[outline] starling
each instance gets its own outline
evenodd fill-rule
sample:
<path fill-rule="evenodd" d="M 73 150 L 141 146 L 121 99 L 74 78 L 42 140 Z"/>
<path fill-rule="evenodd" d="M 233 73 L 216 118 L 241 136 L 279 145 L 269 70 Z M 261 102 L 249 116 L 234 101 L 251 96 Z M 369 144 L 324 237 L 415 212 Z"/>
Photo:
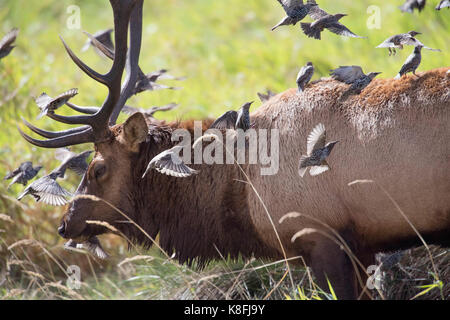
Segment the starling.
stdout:
<path fill-rule="evenodd" d="M 320 40 L 321 38 L 321 33 L 325 28 L 332 32 L 341 36 L 353 37 L 358 38 L 364 38 L 353 33 L 345 26 L 339 22 L 340 19 L 348 15 L 344 14 L 339 14 L 331 15 L 317 6 L 313 6 L 309 11 L 308 15 L 309 14 L 311 18 L 315 20 L 313 23 L 301 23 L 301 27 L 303 31 L 307 36 Z"/>
<path fill-rule="evenodd" d="M 398 8 L 403 12 L 413 13 L 414 9 L 418 9 L 419 12 L 421 12 L 424 8 L 426 4 L 426 0 L 406 0 L 404 4 Z"/>
<path fill-rule="evenodd" d="M 402 34 L 398 34 L 390 37 L 378 46 L 376 48 L 389 48 L 389 55 L 396 54 L 396 48 L 402 50 L 404 45 L 410 45 L 415 46 L 422 45 L 425 49 L 433 51 L 442 51 L 438 49 L 434 49 L 424 46 L 420 41 L 415 38 L 415 36 L 421 34 L 420 32 L 412 31 Z"/>
<path fill-rule="evenodd" d="M 103 30 L 99 31 L 91 36 L 106 47 L 113 52 L 114 50 L 114 45 L 112 41 L 111 33 L 113 32 L 113 29 L 109 28 L 111 29 Z M 93 38 L 89 38 L 86 42 L 81 51 L 85 51 L 89 49 L 90 46 L 93 46 L 96 52 L 101 56 L 105 56 L 105 55 L 95 44 L 92 39 Z"/>
<path fill-rule="evenodd" d="M 81 243 L 78 243 L 72 239 L 71 239 L 64 244 L 64 248 L 69 250 L 72 248 L 81 249 L 85 249 L 87 250 L 95 256 L 101 259 L 107 259 L 109 256 L 106 251 L 102 247 L 100 242 L 96 236 L 92 236 L 94 237 L 91 237 L 87 240 Z"/>
<path fill-rule="evenodd" d="M 248 102 L 243 105 L 238 111 L 231 110 L 224 113 L 224 114 L 214 121 L 210 128 L 213 128 L 221 130 L 232 129 L 241 129 L 247 131 L 251 126 L 249 109 L 253 101 L 252 102 Z"/>
<path fill-rule="evenodd" d="M 409 72 L 412 72 L 415 76 L 416 74 L 415 72 L 421 62 L 421 52 L 422 46 L 420 46 L 420 45 L 415 47 L 413 53 L 408 57 L 397 76 L 396 75 L 395 79 L 400 79 L 401 77 Z"/>
<path fill-rule="evenodd" d="M 170 149 L 164 151 L 156 156 L 150 161 L 142 177 L 143 179 L 152 168 L 163 174 L 169 175 L 170 176 L 183 178 L 184 177 L 188 177 L 199 172 L 185 165 L 182 160 L 178 154 L 184 147 L 178 145 Z"/>
<path fill-rule="evenodd" d="M 138 112 L 142 113 L 145 117 L 149 118 L 153 118 L 154 113 L 162 111 L 168 111 L 173 109 L 177 107 L 179 105 L 175 103 L 170 103 L 170 104 L 163 106 L 157 107 L 159 106 L 154 106 L 148 109 L 138 108 L 133 107 L 129 106 L 124 106 L 122 110 L 121 111 L 127 115 L 131 115 Z"/>
<path fill-rule="evenodd" d="M 243 105 L 242 106 L 237 112 L 236 129 L 241 129 L 245 131 L 246 131 L 251 127 L 250 118 L 250 114 L 249 110 L 251 105 L 252 105 L 253 101 L 252 102 L 248 102 Z"/>
<path fill-rule="evenodd" d="M 330 154 L 333 148 L 338 141 L 333 141 L 326 144 L 326 131 L 324 125 L 320 123 L 312 130 L 307 139 L 307 155 L 301 156 L 299 163 L 299 174 L 302 178 L 306 172 L 309 167 L 310 169 L 310 175 L 315 176 L 320 174 L 330 169 L 326 159 Z"/>
<path fill-rule="evenodd" d="M 300 21 L 305 18 L 312 6 L 317 6 L 317 4 L 310 1 L 306 4 L 303 3 L 303 0 L 277 0 L 281 5 L 286 13 L 286 16 L 276 25 L 271 29 L 273 31 L 280 26 L 287 25 L 296 25 Z"/>
<path fill-rule="evenodd" d="M 440 10 L 446 7 L 449 8 L 450 8 L 450 0 L 441 0 L 439 4 L 437 5 L 435 9 L 438 10 Z"/>
<path fill-rule="evenodd" d="M 144 74 L 141 68 L 138 66 L 138 74 L 135 86 L 133 89 L 132 94 L 135 95 L 144 91 L 152 91 L 166 89 L 177 90 L 181 88 L 178 88 L 156 83 L 156 81 L 159 79 L 184 80 L 184 77 L 175 77 L 167 73 L 169 71 L 166 69 L 162 69 L 148 74 Z M 113 60 L 115 56 L 114 50 L 105 45 L 94 36 L 86 32 L 84 32 L 88 37 L 91 45 L 95 47 L 99 52 Z M 128 65 L 126 65 L 127 72 L 129 72 Z"/>
<path fill-rule="evenodd" d="M 371 82 L 377 75 L 381 74 L 381 72 L 371 72 L 366 75 L 363 71 L 361 67 L 357 66 L 340 66 L 339 68 L 332 70 L 330 74 L 333 78 L 337 80 L 351 85 L 348 91 L 343 95 L 345 96 L 353 94 L 360 94 L 363 89 L 368 86 Z"/>
<path fill-rule="evenodd" d="M 16 39 L 20 29 L 14 28 L 5 35 L 0 41 L 0 59 L 1 59 L 5 57 L 14 49 L 15 45 L 13 45 Z"/>
<path fill-rule="evenodd" d="M 271 91 L 272 90 L 267 90 L 267 92 L 265 93 L 260 93 L 258 92 L 257 94 L 259 98 L 263 103 L 269 100 L 271 100 L 269 99 L 277 94 Z"/>
<path fill-rule="evenodd" d="M 298 87 L 298 91 L 299 93 L 303 92 L 304 89 L 311 79 L 314 73 L 314 68 L 312 62 L 307 62 L 306 66 L 303 66 L 300 70 L 297 76 L 296 82 Z"/>
<path fill-rule="evenodd" d="M 78 94 L 78 89 L 74 88 L 61 94 L 55 98 L 52 98 L 44 92 L 39 97 L 35 99 L 35 101 L 41 111 L 37 118 L 37 120 L 41 118 L 49 112 L 53 112 L 57 109 L 62 106 L 67 102 L 73 97 Z"/>
<path fill-rule="evenodd" d="M 8 186 L 8 190 L 14 183 L 19 183 L 25 186 L 28 182 L 30 180 L 34 178 L 38 173 L 42 167 L 41 165 L 34 167 L 32 166 L 32 162 L 28 161 L 21 163 L 19 167 L 6 175 L 3 180 L 8 180 L 12 179 L 11 183 Z"/>
<path fill-rule="evenodd" d="M 91 150 L 85 151 L 81 153 L 77 154 L 72 152 L 65 148 L 59 148 L 55 153 L 55 158 L 61 162 L 61 163 L 57 170 L 63 173 L 64 177 L 65 170 L 68 169 L 73 171 L 79 175 L 83 175 L 87 171 L 88 167 L 87 159 L 93 151 Z"/>
<path fill-rule="evenodd" d="M 41 201 L 47 204 L 55 206 L 61 206 L 67 203 L 66 197 L 71 196 L 71 194 L 59 185 L 56 180 L 64 176 L 63 172 L 55 170 L 48 175 L 42 177 L 32 183 L 22 192 L 17 199 L 20 201 L 25 195 L 29 194 L 33 196 L 37 202 Z"/>
<path fill-rule="evenodd" d="M 231 129 L 235 129 L 236 127 L 237 115 L 238 117 L 237 111 L 232 110 L 226 112 L 213 122 L 214 123 L 210 126 L 211 130 L 213 128 L 221 130 Z"/>
<path fill-rule="evenodd" d="M 146 76 L 139 67 L 138 72 L 138 77 L 133 93 L 135 95 L 144 91 L 153 91 L 165 89 L 175 90 L 179 90 L 179 87 L 174 87 L 161 84 L 155 82 L 161 77 L 162 79 L 167 70 L 163 69 L 158 71 L 147 74 Z"/>

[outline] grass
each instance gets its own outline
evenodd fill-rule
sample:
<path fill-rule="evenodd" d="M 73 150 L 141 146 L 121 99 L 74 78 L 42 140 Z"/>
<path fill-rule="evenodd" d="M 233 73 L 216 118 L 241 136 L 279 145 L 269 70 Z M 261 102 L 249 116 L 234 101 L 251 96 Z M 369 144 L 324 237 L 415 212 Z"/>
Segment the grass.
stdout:
<path fill-rule="evenodd" d="M 169 85 L 182 86 L 182 90 L 144 93 L 130 99 L 129 104 L 142 107 L 166 104 L 173 101 L 180 104 L 179 109 L 155 116 L 171 120 L 180 119 L 215 117 L 230 108 L 236 108 L 246 101 L 257 100 L 256 92 L 269 88 L 279 93 L 293 86 L 298 69 L 308 61 L 312 61 L 317 69 L 314 79 L 327 76 L 329 70 L 340 65 L 361 65 L 365 71 L 383 71 L 382 77 L 394 77 L 413 48 L 408 47 L 389 58 L 386 50 L 373 48 L 392 34 L 414 30 L 423 32 L 418 38 L 428 46 L 441 49 L 441 53 L 424 50 L 420 71 L 446 66 L 450 60 L 450 43 L 448 39 L 450 27 L 447 10 L 435 12 L 431 3 L 421 14 L 402 14 L 396 7 L 403 1 L 320 1 L 321 6 L 332 12 L 342 11 L 350 15 L 342 20 L 354 32 L 369 39 L 345 39 L 324 31 L 322 42 L 306 38 L 297 27 L 281 27 L 275 33 L 269 30 L 285 14 L 275 0 L 221 1 L 193 0 L 153 0 L 145 2 L 143 45 L 139 66 L 146 72 L 168 67 L 175 76 L 188 76 L 184 82 L 163 81 Z M 268 265 L 268 261 L 221 261 L 213 263 L 200 272 L 175 264 L 155 248 L 147 252 L 137 247 L 128 252 L 126 242 L 116 237 L 102 239 L 112 257 L 108 262 L 102 262 L 86 254 L 65 252 L 55 230 L 64 209 L 37 204 L 31 199 L 24 199 L 21 204 L 14 199 L 23 188 L 17 185 L 6 191 L 7 183 L 0 184 L 0 298 L 46 299 L 163 298 L 221 298 L 332 299 L 317 289 L 305 269 L 297 270 L 294 288 L 282 263 Z M 21 138 L 16 128 L 21 116 L 46 129 L 61 129 L 66 127 L 47 118 L 35 122 L 38 111 L 32 99 L 44 91 L 53 96 L 76 86 L 80 93 L 72 100 L 78 105 L 100 105 L 106 94 L 105 88 L 93 82 L 70 61 L 58 37 L 62 36 L 71 47 L 89 65 L 102 72 L 106 72 L 110 62 L 99 57 L 91 50 L 79 53 L 86 38 L 81 31 L 67 28 L 67 21 L 72 15 L 66 11 L 73 1 L 44 0 L 40 1 L 7 0 L 0 3 L 0 36 L 14 27 L 21 28 L 16 47 L 8 57 L 0 61 L 0 177 L 26 159 L 45 165 L 41 175 L 57 166 L 52 151 L 35 148 Z M 386 298 L 449 299 L 448 250 L 431 248 L 443 285 L 435 284 L 427 251 L 422 257 L 417 251 L 410 251 L 395 268 L 395 278 L 383 294 Z M 80 7 L 81 29 L 92 33 L 112 26 L 111 9 L 106 2 L 82 0 L 75 3 Z M 84 284 L 80 290 L 72 292 L 64 289 L 67 265 L 80 265 Z M 367 29 L 368 5 L 377 5 L 381 10 L 381 29 Z M 78 184 L 78 177 L 70 176 L 62 184 L 73 192 Z M 119 264 L 128 258 L 148 255 L 153 259 L 139 259 Z M 425 290 L 429 290 L 424 295 L 416 296 Z M 24 239 L 31 240 L 24 243 L 17 242 Z"/>

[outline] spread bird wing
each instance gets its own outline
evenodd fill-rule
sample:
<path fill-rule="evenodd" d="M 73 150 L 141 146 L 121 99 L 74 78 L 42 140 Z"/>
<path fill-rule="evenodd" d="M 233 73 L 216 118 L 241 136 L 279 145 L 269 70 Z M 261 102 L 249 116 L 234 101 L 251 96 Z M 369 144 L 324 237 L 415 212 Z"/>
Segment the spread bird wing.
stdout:
<path fill-rule="evenodd" d="M 48 95 L 44 92 L 40 95 L 40 96 L 35 99 L 35 101 L 39 108 L 40 109 L 42 110 L 46 108 L 48 105 L 53 99 Z"/>
<path fill-rule="evenodd" d="M 320 174 L 329 170 L 330 170 L 330 168 L 327 162 L 324 160 L 321 164 L 320 166 L 312 166 L 309 172 L 311 176 L 316 176 Z"/>
<path fill-rule="evenodd" d="M 18 180 L 22 180 L 24 176 L 24 172 L 17 172 L 19 173 L 15 175 L 8 179 L 11 179 L 12 177 L 12 179 L 7 188 L 8 189 L 13 185 L 18 182 L 20 181 Z"/>
<path fill-rule="evenodd" d="M 281 5 L 285 11 L 289 16 L 290 11 L 295 8 L 303 5 L 303 0 L 277 0 Z"/>
<path fill-rule="evenodd" d="M 77 174 L 81 176 L 87 171 L 88 167 L 87 161 L 86 161 L 89 156 L 93 151 L 92 150 L 88 150 L 83 152 L 79 154 L 74 154 L 72 157 L 68 158 L 67 164 L 66 165 L 67 169 L 73 171 Z"/>
<path fill-rule="evenodd" d="M 154 166 L 157 171 L 164 174 L 175 177 L 188 177 L 198 172 L 197 171 L 189 167 L 183 163 L 181 159 L 177 154 L 173 152 L 169 152 L 155 161 Z"/>
<path fill-rule="evenodd" d="M 62 162 L 67 160 L 65 159 L 75 156 L 75 153 L 70 151 L 68 148 L 58 148 L 55 152 L 55 159 L 60 161 Z"/>
<path fill-rule="evenodd" d="M 77 88 L 73 88 L 59 95 L 55 98 L 53 99 L 52 104 L 55 108 L 56 108 L 62 105 L 79 93 Z"/>
<path fill-rule="evenodd" d="M 85 248 L 94 255 L 101 259 L 107 259 L 109 256 L 105 250 L 102 247 L 97 237 L 93 236 L 86 241 L 82 243 L 82 247 Z"/>
<path fill-rule="evenodd" d="M 169 111 L 177 107 L 179 105 L 176 103 L 171 103 L 160 107 L 156 106 L 144 111 L 144 114 L 148 116 L 153 117 L 153 114 L 157 112 L 165 111 Z"/>
<path fill-rule="evenodd" d="M 40 197 L 40 201 L 50 205 L 59 206 L 64 205 L 68 202 L 65 197 L 71 196 L 71 193 L 70 193 L 59 185 L 56 181 L 47 176 L 46 176 L 32 183 L 29 187 L 32 191 L 32 193 Z"/>
<path fill-rule="evenodd" d="M 394 39 L 395 36 L 392 36 L 387 39 L 375 48 L 385 48 L 394 47 L 398 47 L 397 43 L 396 45 Z"/>
<path fill-rule="evenodd" d="M 129 115 L 131 115 L 141 111 L 140 109 L 126 105 L 122 108 L 122 110 L 121 111 L 126 114 Z"/>
<path fill-rule="evenodd" d="M 5 35 L 0 41 L 0 49 L 2 49 L 11 45 L 16 39 L 20 29 L 14 28 Z"/>
<path fill-rule="evenodd" d="M 309 13 L 308 13 L 311 18 L 315 20 L 318 20 L 328 15 L 329 15 L 326 11 L 322 9 L 317 5 L 310 8 Z M 315 1 L 308 1 L 308 3 L 315 3 Z"/>
<path fill-rule="evenodd" d="M 23 172 L 20 168 L 20 167 L 12 171 L 5 175 L 4 180 L 8 180 L 14 177 Z"/>
<path fill-rule="evenodd" d="M 411 38 L 404 39 L 402 42 L 403 45 L 419 46 L 419 45 L 423 47 L 425 49 L 438 52 L 442 52 L 441 51 L 440 49 L 434 49 L 426 46 L 421 42 L 417 39 L 413 37 L 409 37 Z"/>
<path fill-rule="evenodd" d="M 303 178 L 306 172 L 309 167 L 308 163 L 309 159 L 309 157 L 305 155 L 302 155 L 299 161 L 298 172 L 300 176 L 301 177 Z"/>
<path fill-rule="evenodd" d="M 312 153 L 312 152 L 325 146 L 326 138 L 326 131 L 325 126 L 321 123 L 320 123 L 312 130 L 307 139 L 307 154 L 309 157 Z"/>
<path fill-rule="evenodd" d="M 268 90 L 266 94 L 258 92 L 257 94 L 259 98 L 262 101 L 260 102 L 265 102 L 269 100 L 270 100 L 270 98 L 276 95 L 275 93 L 270 90 Z"/>
<path fill-rule="evenodd" d="M 112 60 L 114 59 L 114 46 L 110 38 L 109 41 L 104 41 L 104 42 L 96 36 L 96 34 L 92 35 L 89 33 L 85 31 L 83 31 L 88 37 L 89 38 L 86 43 L 81 50 L 86 51 L 89 47 L 91 44 L 96 49 Z M 107 29 L 111 31 L 113 30 L 111 29 Z"/>
<path fill-rule="evenodd" d="M 224 113 L 224 114 L 214 121 L 210 128 L 213 128 L 221 130 L 231 129 L 235 129 L 236 122 L 238 117 L 238 115 L 237 111 L 231 110 L 233 111 L 228 111 Z"/>
<path fill-rule="evenodd" d="M 332 70 L 331 74 L 333 78 L 339 81 L 344 82 L 348 84 L 351 84 L 356 80 L 360 78 L 365 75 L 361 67 L 359 66 L 340 66 L 339 68 Z"/>
<path fill-rule="evenodd" d="M 337 34 L 341 36 L 344 36 L 356 38 L 366 38 L 358 35 L 357 35 L 351 31 L 344 25 L 338 22 L 335 23 L 327 27 L 328 30 L 333 33 Z"/>

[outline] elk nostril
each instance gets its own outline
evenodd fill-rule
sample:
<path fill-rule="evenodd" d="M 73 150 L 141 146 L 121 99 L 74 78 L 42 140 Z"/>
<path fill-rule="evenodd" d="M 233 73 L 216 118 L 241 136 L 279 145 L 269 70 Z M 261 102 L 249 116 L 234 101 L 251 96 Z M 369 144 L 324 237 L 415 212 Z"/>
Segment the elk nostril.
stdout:
<path fill-rule="evenodd" d="M 62 222 L 58 229 L 58 234 L 63 237 L 64 237 L 66 229 L 66 223 L 64 222 Z"/>

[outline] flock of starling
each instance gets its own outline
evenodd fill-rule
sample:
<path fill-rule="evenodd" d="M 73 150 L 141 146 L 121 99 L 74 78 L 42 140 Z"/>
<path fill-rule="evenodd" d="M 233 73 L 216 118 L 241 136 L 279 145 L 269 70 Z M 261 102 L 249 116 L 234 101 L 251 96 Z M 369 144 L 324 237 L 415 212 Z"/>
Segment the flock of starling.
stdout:
<path fill-rule="evenodd" d="M 307 37 L 320 40 L 323 31 L 327 30 L 340 36 L 356 38 L 367 38 L 354 33 L 340 21 L 346 14 L 341 13 L 331 14 L 320 8 L 315 0 L 282 0 L 278 0 L 287 15 L 271 29 L 272 31 L 281 26 L 295 25 L 300 22 L 300 28 Z M 77 154 L 61 148 L 55 155 L 61 164 L 49 174 L 34 181 L 19 195 L 18 200 L 29 194 L 39 201 L 52 205 L 64 205 L 71 194 L 57 183 L 57 178 L 64 178 L 66 169 L 72 170 L 81 176 L 87 169 L 87 159 L 92 151 L 87 151 Z M 326 160 L 337 141 L 326 143 L 326 131 L 323 124 L 319 124 L 311 132 L 307 140 L 307 154 L 300 158 L 299 174 L 302 178 L 308 169 L 312 177 L 330 169 Z M 411 31 L 410 32 L 391 36 L 376 48 L 387 48 L 390 55 L 395 55 L 397 49 L 403 49 L 404 45 L 414 46 L 414 51 L 406 60 L 395 79 L 397 79 L 410 72 L 414 74 L 421 62 L 421 48 L 434 51 L 441 51 L 427 47 L 416 38 L 421 32 Z M 182 147 L 176 146 L 159 154 L 151 160 L 143 176 L 144 179 L 149 170 L 154 169 L 161 173 L 177 177 L 188 177 L 198 172 L 186 166 L 178 155 Z M 341 66 L 331 71 L 332 78 L 349 85 L 348 89 L 342 94 L 341 99 L 360 94 L 380 72 L 370 72 L 365 74 L 360 66 Z M 249 110 L 252 102 L 246 102 L 238 111 L 232 110 L 226 112 L 214 121 L 210 128 L 222 130 L 247 130 L 252 127 Z M 131 94 L 134 95 L 146 91 L 165 89 L 175 90 L 179 88 L 157 83 L 160 79 L 181 80 L 185 78 L 171 76 L 165 68 L 146 74 L 139 68 L 137 82 Z M 38 119 L 53 112 L 64 105 L 75 106 L 68 101 L 78 93 L 78 89 L 73 88 L 53 98 L 45 93 L 34 99 L 40 111 Z M 86 51 L 92 46 L 100 56 L 114 59 L 114 46 L 111 36 L 113 29 L 106 29 L 91 35 L 85 32 L 89 38 L 81 51 Z M 5 176 L 4 180 L 11 180 L 8 188 L 17 183 L 25 185 L 38 174 L 43 166 L 33 166 L 30 161 L 25 161 L 16 169 Z M 302 93 L 314 75 L 314 67 L 312 62 L 308 62 L 298 73 L 296 81 L 298 92 Z M 0 40 L 0 59 L 6 57 L 13 49 L 19 30 L 13 29 Z M 172 103 L 165 106 L 144 109 L 126 106 L 121 111 L 129 115 L 141 111 L 147 118 L 152 118 L 155 112 L 172 110 L 178 104 Z M 426 6 L 426 0 L 406 0 L 399 10 L 412 13 L 416 9 L 420 12 Z M 100 248 L 94 238 L 83 244 L 67 243 L 68 247 Z M 267 93 L 257 93 L 263 103 L 276 94 L 268 90 Z M 439 10 L 450 7 L 450 0 L 441 0 L 435 9 Z M 313 22 L 302 22 L 308 15 Z M 104 255 L 99 248 L 97 256 Z"/>
<path fill-rule="evenodd" d="M 60 161 L 60 165 L 50 173 L 34 181 L 24 189 L 17 199 L 20 200 L 27 195 L 32 195 L 37 202 L 41 201 L 47 204 L 55 206 L 65 205 L 67 202 L 67 197 L 71 197 L 71 193 L 64 189 L 57 181 L 58 178 L 64 178 L 66 170 L 68 169 L 80 175 L 84 174 L 88 167 L 87 160 L 92 151 L 85 151 L 79 154 L 70 151 L 67 149 L 64 148 L 56 150 L 55 155 L 56 159 Z M 3 180 L 12 180 L 8 188 L 15 183 L 19 183 L 25 186 L 31 180 L 36 177 L 42 166 L 33 167 L 31 161 L 22 162 L 19 167 L 6 175 Z"/>
<path fill-rule="evenodd" d="M 310 23 L 301 22 L 300 26 L 306 36 L 320 40 L 321 34 L 325 29 L 340 36 L 359 38 L 365 38 L 352 32 L 339 21 L 347 14 L 331 14 L 320 8 L 315 0 L 309 0 L 305 3 L 301 0 L 278 0 L 287 15 L 277 24 L 273 27 L 272 31 L 283 25 L 295 25 L 309 15 L 314 21 Z M 335 141 L 325 144 L 325 127 L 320 123 L 311 132 L 307 140 L 307 155 L 302 156 L 299 163 L 299 174 L 302 178 L 309 167 L 311 176 L 315 176 L 330 169 L 326 159 L 337 142 Z M 404 63 L 395 79 L 398 79 L 410 72 L 414 74 L 421 62 L 421 48 L 434 51 L 441 51 L 437 49 L 431 49 L 414 37 L 422 33 L 411 31 L 407 33 L 391 36 L 376 48 L 388 48 L 390 56 L 396 53 L 396 49 L 402 49 L 406 45 L 414 46 L 414 50 Z M 365 74 L 360 66 L 354 65 L 350 66 L 342 66 L 330 71 L 331 78 L 349 85 L 347 89 L 341 96 L 339 101 L 343 101 L 353 95 L 359 95 L 372 81 L 380 72 L 370 72 Z M 296 81 L 299 95 L 303 92 L 313 76 L 314 72 L 313 62 L 307 62 L 298 73 Z M 426 0 L 408 0 L 399 8 L 405 12 L 411 12 L 415 9 L 422 10 L 426 4 Z M 450 0 L 442 0 L 435 9 L 437 10 L 450 6 Z"/>
<path fill-rule="evenodd" d="M 60 161 L 60 165 L 48 174 L 43 176 L 29 184 L 18 197 L 19 201 L 27 195 L 31 195 L 36 201 L 55 206 L 61 206 L 67 204 L 68 198 L 73 195 L 58 183 L 58 179 L 64 179 L 67 168 L 79 175 L 84 175 L 88 167 L 87 159 L 93 151 L 88 150 L 78 154 L 63 148 L 55 151 L 55 158 Z M 73 109 L 78 107 L 68 101 L 78 94 L 78 88 L 73 88 L 53 98 L 44 92 L 34 99 L 39 111 L 38 119 L 53 113 L 65 104 Z M 146 74 L 139 69 L 138 78 L 132 95 L 147 91 L 151 91 L 163 89 L 177 89 L 156 82 L 161 79 L 180 80 L 185 78 L 172 76 L 166 68 Z M 92 35 L 85 33 L 89 38 L 81 51 L 85 51 L 91 47 L 102 57 L 114 59 L 114 46 L 111 36 L 113 29 L 106 29 Z M 42 166 L 33 166 L 32 162 L 27 161 L 20 164 L 18 168 L 7 174 L 3 180 L 11 180 L 7 189 L 17 183 L 26 186 L 28 182 L 37 176 Z M 163 106 L 144 109 L 126 106 L 121 111 L 129 115 L 141 111 L 147 118 L 152 118 L 155 112 L 172 110 L 178 104 L 173 103 Z M 0 59 L 8 55 L 12 50 L 19 31 L 18 29 L 13 29 L 3 37 L 0 43 Z M 67 247 L 87 248 L 101 258 L 107 256 L 94 238 L 89 240 L 82 244 L 68 243 Z M 96 107 L 81 107 L 87 109 L 92 109 L 93 114 L 100 109 Z"/>
<path fill-rule="evenodd" d="M 358 35 L 349 30 L 346 26 L 339 22 L 347 14 L 331 14 L 320 8 L 315 0 L 309 0 L 305 3 L 301 0 L 278 0 L 287 15 L 271 29 L 273 31 L 281 26 L 295 25 L 309 16 L 315 21 L 309 23 L 301 22 L 300 26 L 306 36 L 320 40 L 321 34 L 325 29 L 340 36 L 356 38 L 367 38 Z M 320 123 L 311 132 L 307 141 L 307 154 L 301 157 L 299 165 L 299 174 L 302 178 L 309 167 L 310 175 L 314 176 L 329 170 L 326 160 L 337 141 L 325 144 L 325 127 Z M 388 48 L 389 55 L 396 54 L 396 49 L 402 49 L 406 45 L 414 46 L 414 51 L 405 62 L 396 78 L 397 79 L 409 72 L 415 73 L 421 61 L 421 49 L 423 48 L 434 51 L 441 51 L 437 49 L 433 49 L 426 46 L 414 37 L 421 33 L 415 31 L 391 36 L 376 48 Z M 351 66 L 341 66 L 330 71 L 331 78 L 349 85 L 347 89 L 338 100 L 343 101 L 353 95 L 358 95 L 382 72 L 374 72 L 364 73 L 361 67 L 353 65 Z M 147 174 L 148 170 L 154 169 L 161 173 L 177 177 L 187 177 L 198 172 L 184 165 L 178 155 L 181 148 L 176 146 L 159 154 L 151 160 L 143 177 Z M 251 126 L 249 108 L 253 102 L 247 102 L 238 111 L 232 110 L 226 112 L 214 121 L 210 128 L 222 130 L 233 129 L 248 130 Z M 308 62 L 299 70 L 296 81 L 298 92 L 302 93 L 314 75 L 314 67 L 312 62 Z M 421 11 L 425 5 L 425 1 L 408 1 L 401 7 L 401 11 L 410 11 L 406 8 L 417 8 Z M 257 93 L 263 103 L 276 94 L 269 91 L 265 93 Z M 449 6 L 449 1 L 441 1 L 436 10 Z"/>

